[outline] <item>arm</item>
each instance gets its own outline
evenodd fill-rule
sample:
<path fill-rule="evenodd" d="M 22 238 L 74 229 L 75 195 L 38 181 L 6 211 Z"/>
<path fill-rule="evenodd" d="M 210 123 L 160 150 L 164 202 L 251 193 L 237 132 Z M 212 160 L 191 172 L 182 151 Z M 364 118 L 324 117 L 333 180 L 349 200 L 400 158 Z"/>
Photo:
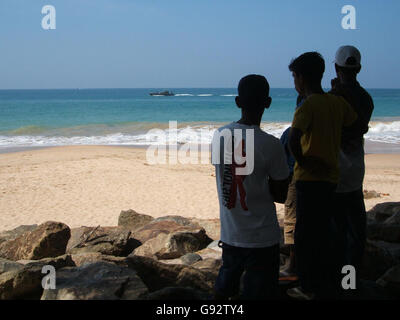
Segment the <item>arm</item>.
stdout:
<path fill-rule="evenodd" d="M 301 138 L 303 134 L 301 130 L 296 128 L 291 128 L 289 135 L 289 148 L 293 156 L 300 166 L 304 163 L 304 158 L 301 147 Z"/>
<path fill-rule="evenodd" d="M 284 203 L 286 201 L 289 183 L 289 168 L 287 162 L 287 158 L 283 147 L 279 141 L 277 141 L 272 152 L 273 156 L 269 163 L 268 174 L 268 178 L 269 190 L 274 202 L 280 203 Z"/>
<path fill-rule="evenodd" d="M 282 180 L 273 180 L 271 177 L 269 180 L 269 184 L 270 192 L 273 198 L 274 202 L 281 203 L 285 203 L 287 197 L 289 182 L 289 178 Z"/>

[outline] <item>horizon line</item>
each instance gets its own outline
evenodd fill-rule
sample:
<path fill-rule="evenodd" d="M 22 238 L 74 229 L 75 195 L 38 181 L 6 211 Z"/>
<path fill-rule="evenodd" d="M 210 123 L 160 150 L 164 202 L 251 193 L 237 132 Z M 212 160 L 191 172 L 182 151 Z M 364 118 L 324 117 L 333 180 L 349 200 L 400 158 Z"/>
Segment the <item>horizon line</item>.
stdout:
<path fill-rule="evenodd" d="M 12 88 L 6 89 L 0 88 L 0 91 L 17 91 L 28 90 L 32 91 L 49 90 L 47 91 L 54 90 L 121 90 L 142 89 L 163 89 L 163 90 L 167 88 L 172 89 L 233 89 L 237 90 L 237 87 L 107 87 L 94 87 L 82 88 L 70 87 L 68 88 Z M 379 90 L 379 89 L 400 90 L 400 87 L 363 87 L 366 89 Z M 291 89 L 295 90 L 295 87 L 270 87 L 270 89 Z M 323 88 L 324 89 L 331 89 L 329 88 Z"/>

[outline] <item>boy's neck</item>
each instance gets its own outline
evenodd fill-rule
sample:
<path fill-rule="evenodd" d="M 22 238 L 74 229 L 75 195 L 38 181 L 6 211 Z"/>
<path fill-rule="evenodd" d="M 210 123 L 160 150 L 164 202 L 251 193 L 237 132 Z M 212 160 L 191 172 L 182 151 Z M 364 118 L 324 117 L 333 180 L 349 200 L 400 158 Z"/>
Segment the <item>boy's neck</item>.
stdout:
<path fill-rule="evenodd" d="M 342 74 L 338 74 L 338 76 L 340 83 L 345 85 L 349 85 L 357 83 L 357 77 L 355 76 L 346 76 Z"/>
<path fill-rule="evenodd" d="M 237 123 L 251 126 L 252 125 L 260 126 L 261 120 L 261 118 L 257 117 L 251 117 L 244 115 L 242 115 L 241 119 L 237 121 Z"/>
<path fill-rule="evenodd" d="M 304 91 L 304 96 L 307 97 L 308 97 L 314 94 L 323 94 L 325 93 L 323 89 L 322 88 L 321 84 L 316 84 L 318 85 L 311 85 L 306 87 Z"/>

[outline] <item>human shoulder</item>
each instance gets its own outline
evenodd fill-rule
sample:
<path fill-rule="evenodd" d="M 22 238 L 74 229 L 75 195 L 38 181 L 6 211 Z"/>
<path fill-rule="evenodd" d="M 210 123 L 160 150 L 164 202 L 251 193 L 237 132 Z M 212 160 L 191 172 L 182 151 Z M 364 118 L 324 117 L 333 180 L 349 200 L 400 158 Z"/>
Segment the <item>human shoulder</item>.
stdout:
<path fill-rule="evenodd" d="M 364 99 L 371 105 L 373 105 L 373 99 L 372 97 L 366 89 L 360 86 L 359 86 L 361 93 Z"/>
<path fill-rule="evenodd" d="M 326 95 L 329 100 L 336 105 L 339 105 L 344 108 L 348 108 L 352 106 L 349 103 L 344 97 L 340 95 L 336 95 L 331 93 L 327 93 Z"/>
<path fill-rule="evenodd" d="M 235 122 L 230 122 L 232 123 L 229 123 L 216 129 L 216 130 L 220 132 L 224 130 L 224 129 L 228 129 L 231 130 L 235 128 Z"/>
<path fill-rule="evenodd" d="M 264 146 L 263 150 L 264 150 L 270 154 L 271 150 L 271 149 L 275 150 L 282 147 L 282 143 L 280 139 L 266 132 L 260 128 L 257 132 L 259 137 L 260 143 L 261 141 L 262 146 Z"/>

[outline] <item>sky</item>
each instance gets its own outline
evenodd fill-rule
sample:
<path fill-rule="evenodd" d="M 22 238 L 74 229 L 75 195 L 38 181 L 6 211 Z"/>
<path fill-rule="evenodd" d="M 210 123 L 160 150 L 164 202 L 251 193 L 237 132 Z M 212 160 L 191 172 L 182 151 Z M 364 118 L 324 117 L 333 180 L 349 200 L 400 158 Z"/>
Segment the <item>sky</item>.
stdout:
<path fill-rule="evenodd" d="M 329 87 L 330 79 L 334 77 L 334 57 L 337 48 L 342 45 L 355 45 L 361 51 L 363 68 L 359 77 L 360 82 L 367 88 L 400 88 L 400 43 L 398 33 L 400 29 L 400 0 L 328 0 L 283 0 L 275 1 L 253 0 L 25 0 L 0 0 L 0 89 L 109 88 L 138 88 L 235 87 L 242 76 L 252 73 L 266 75 L 272 88 L 293 88 L 293 80 L 287 66 L 291 60 L 305 51 L 319 51 L 325 58 L 326 70 L 323 82 L 323 87 Z M 43 5 L 53 5 L 56 10 L 56 30 L 46 30 L 42 29 L 42 9 Z M 356 30 L 346 30 L 342 28 L 342 9 L 343 5 L 353 5 L 356 10 Z"/>

